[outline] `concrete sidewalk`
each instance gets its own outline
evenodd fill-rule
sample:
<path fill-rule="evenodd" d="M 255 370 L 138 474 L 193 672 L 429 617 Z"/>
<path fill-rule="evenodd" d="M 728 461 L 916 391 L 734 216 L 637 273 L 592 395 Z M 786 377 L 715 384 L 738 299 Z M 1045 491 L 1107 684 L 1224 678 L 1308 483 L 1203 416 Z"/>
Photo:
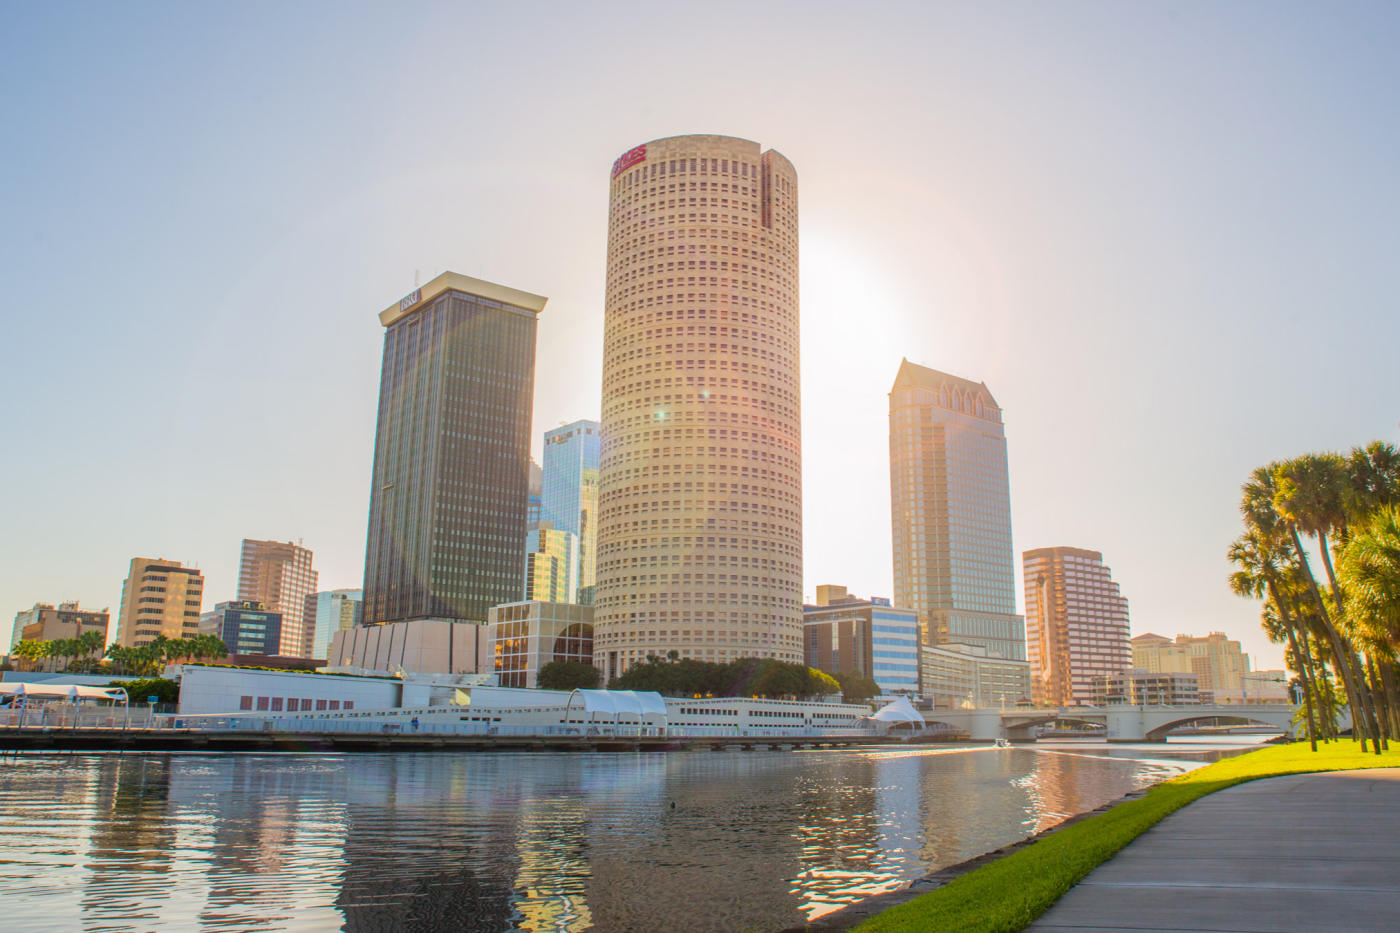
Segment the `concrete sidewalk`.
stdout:
<path fill-rule="evenodd" d="M 1400 931 L 1400 769 L 1390 769 L 1298 775 L 1259 780 L 1209 795 L 1168 817 L 1088 875 L 1029 928 L 1040 931 L 1192 931 L 1268 933 L 1291 931 Z"/>

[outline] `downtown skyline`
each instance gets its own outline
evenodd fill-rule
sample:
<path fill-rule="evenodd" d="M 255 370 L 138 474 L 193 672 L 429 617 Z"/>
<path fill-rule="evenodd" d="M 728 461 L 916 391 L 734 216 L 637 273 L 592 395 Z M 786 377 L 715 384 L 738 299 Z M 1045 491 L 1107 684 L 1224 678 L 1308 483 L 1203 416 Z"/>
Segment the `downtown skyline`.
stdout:
<path fill-rule="evenodd" d="M 19 222 L 6 232 L 0 284 L 40 306 L 6 318 L 13 344 L 26 350 L 3 374 L 14 454 L 0 470 L 12 504 L 2 594 L 12 612 L 42 600 L 116 609 L 126 562 L 141 553 L 198 564 L 208 581 L 204 609 L 236 594 L 236 541 L 251 535 L 306 540 L 327 587 L 358 585 L 362 572 L 380 334 L 375 311 L 448 268 L 551 296 L 541 321 L 531 449 L 558 423 L 599 417 L 607 169 L 634 141 L 691 132 L 733 133 L 777 147 L 803 171 L 804 596 L 829 579 L 862 593 L 891 594 L 886 447 L 886 392 L 899 358 L 988 382 L 1006 411 L 1014 551 L 1069 544 L 1104 552 L 1133 607 L 1133 633 L 1228 632 L 1267 668 L 1279 657 L 1258 631 L 1256 606 L 1229 594 L 1225 579 L 1239 486 L 1253 465 L 1301 448 L 1341 448 L 1396 436 L 1395 385 L 1384 359 L 1400 328 L 1385 312 L 1396 193 L 1385 185 L 1400 146 L 1383 94 L 1395 76 L 1375 36 L 1395 35 L 1391 13 L 1309 21 L 1294 7 L 1260 20 L 1244 5 L 1229 11 L 1014 7 L 1007 30 L 979 11 L 880 6 L 861 16 L 869 37 L 849 39 L 834 8 L 812 8 L 791 52 L 765 51 L 760 74 L 778 80 L 776 102 L 717 92 L 693 76 L 663 90 L 623 73 L 581 76 L 597 50 L 571 41 L 570 31 L 590 34 L 610 62 L 662 63 L 680 47 L 736 61 L 761 43 L 706 26 L 658 51 L 641 33 L 602 34 L 603 7 L 566 11 L 548 28 L 512 15 L 426 7 L 408 24 L 369 10 L 290 53 L 311 31 L 309 6 L 274 31 L 269 7 L 234 13 L 170 12 L 137 25 L 102 9 L 7 12 L 7 118 L 29 129 L 0 189 Z M 503 87 L 466 68 L 441 74 L 402 63 L 414 40 L 455 24 L 538 40 L 552 68 Z M 456 89 L 466 120 L 496 133 L 483 141 L 431 120 L 442 88 Z M 801 56 L 849 40 L 847 60 L 828 77 Z M 169 48 L 188 80 L 167 85 L 142 57 Z M 164 408 L 158 428 L 138 431 L 129 411 L 144 404 Z M 718 68 L 714 81 L 737 91 L 754 79 Z M 744 16 L 775 24 L 797 9 L 777 6 Z M 383 62 L 360 73 L 333 64 L 340 56 Z M 214 54 L 196 56 L 179 38 L 204 35 Z M 917 36 L 932 48 L 922 59 L 896 54 Z M 70 73 L 65 41 L 93 59 Z M 42 301 L 77 288 L 89 304 Z M 1279 358 L 1318 355 L 1290 373 Z M 894 100 L 865 107 L 863 95 L 879 90 Z M 587 106 L 614 94 L 633 106 Z M 233 444 L 245 457 L 210 457 Z"/>

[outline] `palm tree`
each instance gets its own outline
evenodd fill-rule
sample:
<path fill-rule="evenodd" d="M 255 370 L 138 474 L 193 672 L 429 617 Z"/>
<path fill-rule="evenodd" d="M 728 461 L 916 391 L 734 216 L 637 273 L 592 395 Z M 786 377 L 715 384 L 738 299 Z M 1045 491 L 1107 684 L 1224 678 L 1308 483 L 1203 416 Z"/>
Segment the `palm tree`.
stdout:
<path fill-rule="evenodd" d="M 1298 674 L 1304 689 L 1307 728 L 1312 750 L 1316 752 L 1318 731 L 1314 713 L 1314 685 L 1299 646 L 1299 635 L 1306 644 L 1306 634 L 1296 622 L 1285 601 L 1280 597 L 1279 585 L 1283 575 L 1283 566 L 1293 554 L 1286 540 L 1273 535 L 1273 540 L 1258 528 L 1248 532 L 1230 546 L 1229 559 L 1240 568 L 1230 576 L 1230 588 L 1238 595 L 1265 600 L 1265 629 L 1274 637 L 1275 632 L 1280 636 L 1277 640 L 1286 640 L 1293 670 Z"/>
<path fill-rule="evenodd" d="M 1301 539 L 1300 532 L 1316 539 L 1330 584 L 1333 607 L 1341 608 L 1341 594 L 1335 576 L 1328 540 L 1329 533 L 1345 526 L 1344 489 L 1344 460 L 1335 454 L 1311 454 L 1271 466 L 1273 511 L 1291 538 L 1325 631 L 1333 644 L 1335 665 L 1344 682 L 1352 712 L 1353 732 L 1364 741 L 1367 734 L 1371 736 L 1376 754 L 1381 754 L 1381 734 L 1362 666 L 1353 646 L 1339 629 L 1311 570 Z M 1246 504 L 1253 507 L 1255 517 L 1262 517 L 1262 490 L 1246 496 Z"/>
<path fill-rule="evenodd" d="M 1396 707 L 1396 653 L 1400 646 L 1400 505 L 1377 509 L 1365 524 L 1361 525 L 1342 549 L 1340 560 L 1342 577 L 1346 584 L 1347 609 L 1357 631 L 1370 647 L 1372 656 L 1381 658 L 1376 677 L 1389 702 L 1393 729 Z"/>

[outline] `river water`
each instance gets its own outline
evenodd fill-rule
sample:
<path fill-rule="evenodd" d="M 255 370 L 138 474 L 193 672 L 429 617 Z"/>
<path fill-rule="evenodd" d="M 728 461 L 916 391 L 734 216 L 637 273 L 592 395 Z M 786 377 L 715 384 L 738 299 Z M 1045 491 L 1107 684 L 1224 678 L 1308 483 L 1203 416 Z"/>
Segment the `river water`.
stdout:
<path fill-rule="evenodd" d="M 1142 787 L 1237 750 L 1219 745 L 1117 746 L 1067 743 L 1008 749 L 913 747 L 871 750 L 640 753 L 636 754 L 506 753 L 355 755 L 12 755 L 0 760 L 0 923 L 5 929 L 182 930 L 449 929 L 475 931 L 769 931 L 800 923 L 928 872 L 999 847 Z"/>

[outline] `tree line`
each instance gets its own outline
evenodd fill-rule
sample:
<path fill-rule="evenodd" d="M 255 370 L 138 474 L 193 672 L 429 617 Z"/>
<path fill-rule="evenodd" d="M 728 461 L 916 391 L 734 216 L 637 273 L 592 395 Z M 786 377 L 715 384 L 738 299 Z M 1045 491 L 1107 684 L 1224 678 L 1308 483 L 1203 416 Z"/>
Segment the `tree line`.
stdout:
<path fill-rule="evenodd" d="M 158 635 L 148 644 L 136 647 L 124 646 L 115 642 L 103 649 L 105 634 L 96 630 L 82 633 L 73 639 L 21 640 L 11 652 L 13 656 L 39 668 L 48 663 L 51 670 L 72 673 L 151 675 L 159 674 L 165 665 L 185 661 L 211 660 L 225 657 L 229 654 L 223 641 L 216 636 L 205 634 L 173 639 Z"/>
<path fill-rule="evenodd" d="M 1353 738 L 1371 744 L 1377 754 L 1400 733 L 1400 559 L 1400 451 L 1385 442 L 1375 442 L 1345 454 L 1315 453 L 1258 467 L 1242 487 L 1241 511 L 1245 531 L 1230 546 L 1229 559 L 1237 568 L 1229 578 L 1233 592 L 1262 601 L 1262 626 L 1272 641 L 1284 645 L 1288 664 L 1303 695 L 1305 722 L 1311 745 L 1337 737 L 1336 711 L 1344 705 L 1351 715 Z M 1313 567 L 1312 554 L 1322 566 L 1321 580 Z"/>
<path fill-rule="evenodd" d="M 664 658 L 649 654 L 645 663 L 632 666 L 625 673 L 609 682 L 608 689 L 654 691 L 666 696 L 710 696 L 719 697 L 742 696 L 770 698 L 806 698 L 840 693 L 842 688 L 831 675 L 796 662 L 785 662 L 771 658 L 742 658 L 723 663 L 680 658 L 678 652 L 672 651 Z"/>

